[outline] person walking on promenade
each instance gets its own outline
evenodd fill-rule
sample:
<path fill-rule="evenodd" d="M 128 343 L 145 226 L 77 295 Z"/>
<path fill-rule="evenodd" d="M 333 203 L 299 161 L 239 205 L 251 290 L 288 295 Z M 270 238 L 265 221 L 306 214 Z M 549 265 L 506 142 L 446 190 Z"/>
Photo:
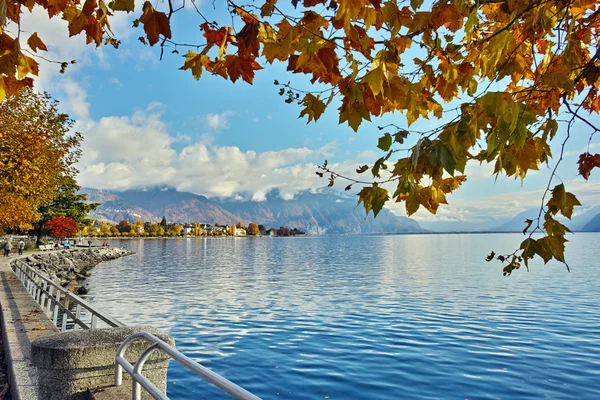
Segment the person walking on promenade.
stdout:
<path fill-rule="evenodd" d="M 19 256 L 23 254 L 23 251 L 25 246 L 25 242 L 22 240 L 21 239 L 18 245 L 18 252 Z"/>
<path fill-rule="evenodd" d="M 12 245 L 9 240 L 7 240 L 4 245 L 4 249 L 5 251 L 4 255 L 8 257 L 9 256 L 12 249 Z"/>

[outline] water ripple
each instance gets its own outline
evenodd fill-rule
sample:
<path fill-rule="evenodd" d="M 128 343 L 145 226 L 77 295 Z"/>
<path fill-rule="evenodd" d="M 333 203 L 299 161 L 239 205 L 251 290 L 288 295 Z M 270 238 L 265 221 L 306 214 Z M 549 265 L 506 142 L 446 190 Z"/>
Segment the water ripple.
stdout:
<path fill-rule="evenodd" d="M 163 328 L 176 338 L 179 350 L 265 399 L 524 399 L 600 399 L 600 270 L 596 259 L 600 234 L 577 234 L 572 238 L 567 252 L 573 266 L 570 274 L 557 264 L 533 264 L 530 272 L 520 271 L 509 278 L 502 277 L 500 266 L 482 261 L 492 248 L 498 252 L 512 250 L 522 238 L 518 235 L 453 235 L 238 239 L 140 240 L 113 242 L 136 251 L 135 256 L 98 265 L 90 281 L 90 300 L 130 325 L 148 323 Z M 169 370 L 169 396 L 174 399 L 222 399 L 229 398 L 175 364 Z"/>

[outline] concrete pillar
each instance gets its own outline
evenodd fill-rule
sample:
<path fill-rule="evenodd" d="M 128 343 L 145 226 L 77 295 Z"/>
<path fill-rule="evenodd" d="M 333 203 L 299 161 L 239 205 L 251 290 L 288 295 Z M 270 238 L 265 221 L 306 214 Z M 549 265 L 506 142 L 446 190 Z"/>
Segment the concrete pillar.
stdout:
<path fill-rule="evenodd" d="M 62 333 L 41 338 L 32 342 L 32 362 L 38 368 L 40 400 L 76 400 L 89 398 L 88 390 L 96 388 L 112 386 L 114 382 L 115 362 L 116 351 L 122 341 L 133 333 L 145 331 L 154 335 L 173 346 L 175 339 L 150 326 L 133 326 L 116 328 L 86 330 Z M 144 366 L 143 374 L 159 388 L 166 392 L 166 382 L 169 357 L 158 350 L 151 357 Z M 150 345 L 144 340 L 139 340 L 132 343 L 124 357 L 133 364 L 137 359 L 140 353 Z M 124 371 L 124 386 L 132 386 L 129 374 Z"/>

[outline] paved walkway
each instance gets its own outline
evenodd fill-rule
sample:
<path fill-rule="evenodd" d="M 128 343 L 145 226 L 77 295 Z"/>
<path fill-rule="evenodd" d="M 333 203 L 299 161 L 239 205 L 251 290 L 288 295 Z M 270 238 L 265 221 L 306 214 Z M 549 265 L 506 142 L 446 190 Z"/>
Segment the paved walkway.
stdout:
<path fill-rule="evenodd" d="M 0 400 L 11 400 L 11 396 L 9 388 L 9 381 L 7 367 L 5 359 L 4 350 L 3 335 L 0 334 Z M 0 260 L 0 265 L 3 266 L 7 265 L 12 257 L 2 257 Z M 0 317 L 1 319 L 1 312 Z"/>

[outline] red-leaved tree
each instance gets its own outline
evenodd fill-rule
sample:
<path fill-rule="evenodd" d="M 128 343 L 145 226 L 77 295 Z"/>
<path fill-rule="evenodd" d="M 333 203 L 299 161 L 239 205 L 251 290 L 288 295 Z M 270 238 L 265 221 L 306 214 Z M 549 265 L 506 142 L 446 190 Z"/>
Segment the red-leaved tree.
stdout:
<path fill-rule="evenodd" d="M 52 237 L 57 238 L 61 238 L 73 236 L 78 232 L 78 223 L 71 218 L 67 217 L 56 217 L 48 221 L 47 228 Z"/>

